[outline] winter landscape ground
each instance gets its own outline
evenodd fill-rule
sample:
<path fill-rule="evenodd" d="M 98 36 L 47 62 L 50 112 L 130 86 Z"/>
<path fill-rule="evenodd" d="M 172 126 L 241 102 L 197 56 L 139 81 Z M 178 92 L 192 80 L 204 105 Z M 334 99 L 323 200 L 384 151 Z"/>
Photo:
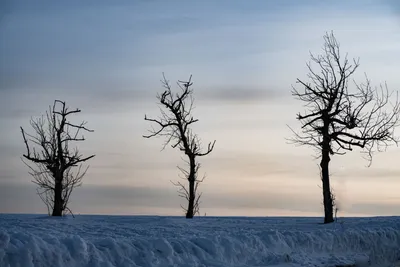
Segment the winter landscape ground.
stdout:
<path fill-rule="evenodd" d="M 57 218 L 40 215 L 4 215 L 0 216 L 0 267 L 35 267 L 54 266 L 72 267 L 157 266 L 208 266 L 212 267 L 229 266 L 241 267 L 256 266 L 272 266 L 277 267 L 322 266 L 395 266 L 400 256 L 400 217 L 348 218 L 339 219 L 337 223 L 327 225 L 321 224 L 322 218 L 278 217 L 265 218 L 243 217 L 200 217 L 190 220 L 178 217 L 136 216 L 106 216 L 78 215 L 74 218 L 70 217 Z"/>

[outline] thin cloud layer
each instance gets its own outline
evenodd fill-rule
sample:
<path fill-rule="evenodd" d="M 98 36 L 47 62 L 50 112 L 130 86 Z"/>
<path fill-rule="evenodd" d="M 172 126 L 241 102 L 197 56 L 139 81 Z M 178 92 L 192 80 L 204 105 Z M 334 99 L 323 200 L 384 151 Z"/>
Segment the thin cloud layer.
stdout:
<path fill-rule="evenodd" d="M 243 87 L 241 88 L 233 86 L 232 88 L 227 88 L 221 89 L 217 88 L 209 90 L 203 92 L 199 92 L 199 98 L 214 102 L 222 103 L 224 102 L 241 103 L 264 102 L 269 102 L 282 100 L 283 94 L 277 90 L 266 89 L 260 89 L 248 87 L 249 88 Z"/>

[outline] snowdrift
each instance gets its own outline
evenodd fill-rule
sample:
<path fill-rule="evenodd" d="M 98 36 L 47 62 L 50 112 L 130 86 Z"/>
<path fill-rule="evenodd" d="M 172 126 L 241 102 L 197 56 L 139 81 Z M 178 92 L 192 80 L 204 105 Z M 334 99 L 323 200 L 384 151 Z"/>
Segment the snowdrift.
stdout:
<path fill-rule="evenodd" d="M 0 267 L 7 267 L 62 267 L 86 267 L 175 266 L 208 266 L 212 267 L 227 266 L 243 267 L 248 266 L 274 266 L 278 267 L 301 266 L 393 266 L 400 256 L 400 217 L 353 218 L 341 219 L 339 223 L 327 225 L 320 224 L 321 218 L 230 218 L 203 217 L 190 220 L 174 217 L 123 216 L 84 216 L 57 218 L 34 215 L 0 215 Z"/>

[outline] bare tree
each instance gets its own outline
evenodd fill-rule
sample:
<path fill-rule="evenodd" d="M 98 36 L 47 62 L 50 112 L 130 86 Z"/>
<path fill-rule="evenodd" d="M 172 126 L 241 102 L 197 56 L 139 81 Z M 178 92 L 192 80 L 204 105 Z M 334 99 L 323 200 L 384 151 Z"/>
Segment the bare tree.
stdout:
<path fill-rule="evenodd" d="M 324 35 L 324 43 L 322 55 L 315 56 L 311 53 L 311 63 L 307 64 L 309 72 L 307 82 L 297 79 L 297 83 L 304 89 L 300 91 L 293 87 L 292 96 L 304 102 L 307 110 L 304 114 L 298 114 L 297 118 L 301 124 L 301 131 L 298 133 L 292 130 L 295 136 L 290 140 L 299 145 L 307 145 L 315 148 L 320 159 L 324 209 L 325 214 L 324 223 L 333 222 L 333 200 L 330 184 L 329 164 L 332 155 L 342 155 L 356 147 L 360 148 L 371 166 L 374 151 L 383 151 L 391 144 L 397 144 L 398 140 L 394 135 L 394 129 L 399 123 L 399 115 L 400 107 L 397 94 L 389 91 L 386 85 L 375 88 L 371 86 L 370 80 L 366 77 L 365 83 L 357 83 L 351 78 L 359 66 L 359 59 L 348 60 L 347 55 L 343 58 L 340 54 L 340 46 L 333 33 Z M 349 90 L 349 81 L 354 82 L 354 90 Z"/>
<path fill-rule="evenodd" d="M 74 124 L 67 120 L 67 116 L 82 112 L 79 109 L 69 110 L 64 101 L 55 100 L 53 106 L 50 106 L 45 116 L 35 120 L 31 119 L 30 124 L 36 134 L 28 134 L 21 126 L 21 131 L 26 148 L 26 152 L 23 156 L 23 161 L 30 168 L 30 173 L 34 179 L 33 181 L 38 187 L 37 191 L 42 200 L 46 204 L 49 214 L 52 209 L 52 216 L 62 216 L 66 211 L 71 212 L 68 206 L 70 196 L 73 189 L 81 185 L 83 177 L 88 169 L 88 166 L 82 170 L 82 163 L 94 157 L 95 155 L 84 157 L 79 151 L 77 147 L 73 148 L 70 146 L 72 142 L 84 141 L 85 139 L 81 131 L 92 132 L 94 131 L 85 127 L 86 121 L 79 124 Z"/>
<path fill-rule="evenodd" d="M 199 120 L 192 117 L 193 102 L 194 104 L 191 76 L 187 82 L 179 81 L 177 83 L 182 92 L 173 94 L 169 83 L 163 73 L 163 80 L 161 81 L 165 90 L 161 95 L 156 95 L 161 105 L 160 109 L 161 115 L 158 119 L 152 119 L 145 116 L 145 120 L 153 123 L 158 127 L 150 129 L 150 134 L 142 137 L 149 138 L 157 136 L 162 136 L 166 138 L 163 149 L 170 144 L 173 148 L 177 148 L 184 153 L 187 157 L 188 170 L 178 167 L 184 176 L 183 179 L 187 180 L 189 185 L 188 188 L 180 182 L 174 183 L 179 189 L 179 195 L 187 200 L 188 204 L 187 209 L 183 208 L 186 213 L 186 218 L 193 218 L 194 215 L 199 212 L 199 206 L 201 194 L 198 194 L 198 185 L 204 180 L 198 178 L 198 172 L 201 165 L 195 160 L 199 157 L 205 156 L 212 152 L 214 148 L 215 142 L 209 143 L 205 152 L 202 152 L 201 142 L 197 135 L 191 130 L 190 126 Z"/>

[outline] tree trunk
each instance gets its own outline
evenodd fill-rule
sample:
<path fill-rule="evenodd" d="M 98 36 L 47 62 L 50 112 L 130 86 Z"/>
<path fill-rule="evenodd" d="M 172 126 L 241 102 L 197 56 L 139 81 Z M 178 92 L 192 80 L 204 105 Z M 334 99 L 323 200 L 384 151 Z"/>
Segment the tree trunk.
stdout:
<path fill-rule="evenodd" d="M 190 219 L 193 218 L 194 214 L 195 194 L 195 180 L 196 174 L 195 176 L 196 169 L 195 162 L 194 158 L 190 158 L 190 171 L 188 180 L 189 182 L 189 193 L 188 206 L 186 216 L 186 218 Z"/>
<path fill-rule="evenodd" d="M 321 168 L 321 177 L 323 189 L 324 216 L 324 222 L 325 224 L 329 223 L 334 222 L 333 215 L 333 204 L 330 187 L 329 168 L 330 157 L 329 152 L 329 141 L 324 138 L 323 142 L 322 157 L 320 164 Z"/>
<path fill-rule="evenodd" d="M 62 198 L 62 184 L 60 179 L 56 179 L 54 193 L 54 204 L 53 209 L 52 216 L 62 216 L 62 205 L 63 207 Z"/>
<path fill-rule="evenodd" d="M 190 219 L 194 217 L 194 205 L 195 199 L 194 184 L 195 184 L 193 179 L 189 180 L 189 194 L 188 207 L 186 215 L 186 218 Z"/>

